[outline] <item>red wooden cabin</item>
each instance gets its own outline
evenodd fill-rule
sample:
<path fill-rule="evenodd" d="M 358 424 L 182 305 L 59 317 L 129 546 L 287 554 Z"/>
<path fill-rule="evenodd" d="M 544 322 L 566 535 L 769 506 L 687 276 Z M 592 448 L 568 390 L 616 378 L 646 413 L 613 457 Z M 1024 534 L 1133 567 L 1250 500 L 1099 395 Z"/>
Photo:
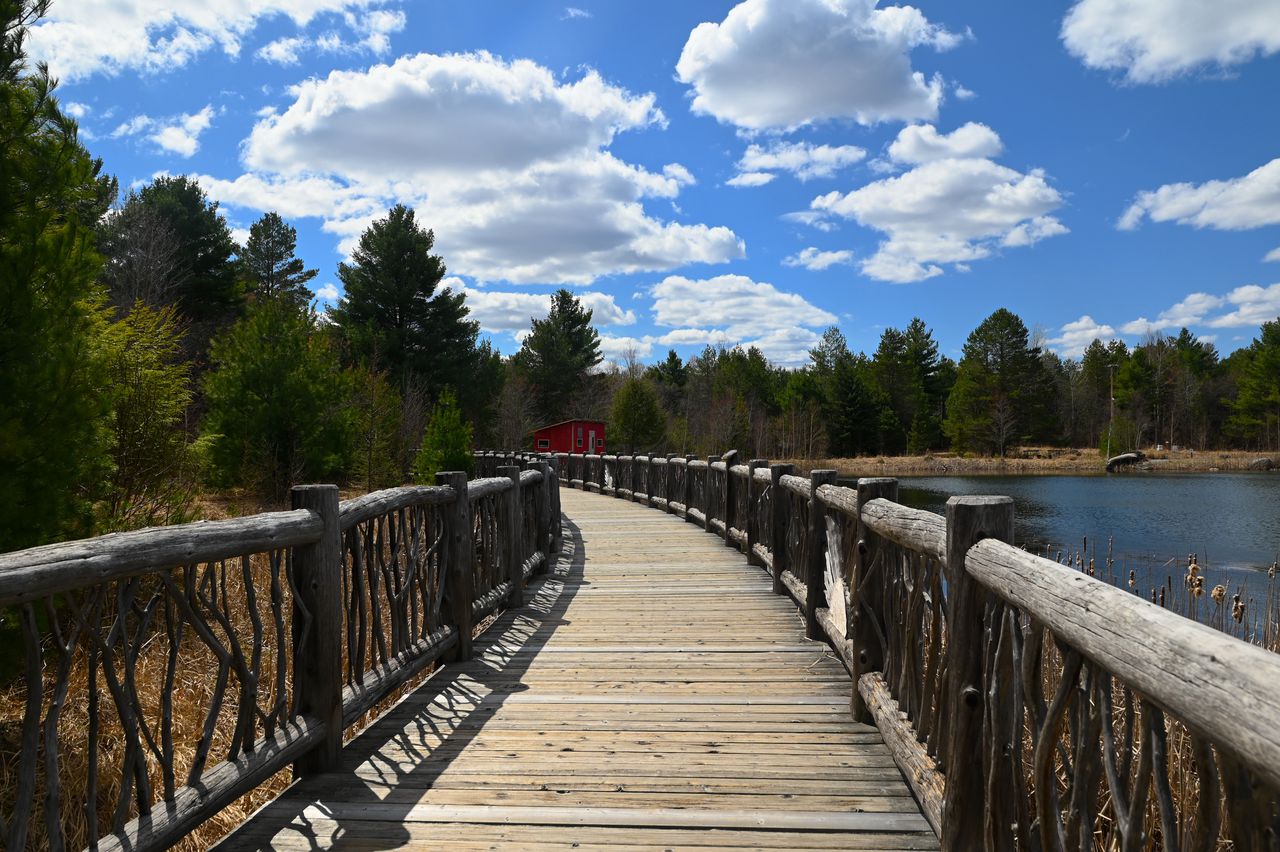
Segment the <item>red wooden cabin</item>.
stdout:
<path fill-rule="evenodd" d="M 569 420 L 542 427 L 534 431 L 534 450 L 538 452 L 569 453 L 603 453 L 605 449 L 605 423 L 601 421 L 587 420 Z"/>

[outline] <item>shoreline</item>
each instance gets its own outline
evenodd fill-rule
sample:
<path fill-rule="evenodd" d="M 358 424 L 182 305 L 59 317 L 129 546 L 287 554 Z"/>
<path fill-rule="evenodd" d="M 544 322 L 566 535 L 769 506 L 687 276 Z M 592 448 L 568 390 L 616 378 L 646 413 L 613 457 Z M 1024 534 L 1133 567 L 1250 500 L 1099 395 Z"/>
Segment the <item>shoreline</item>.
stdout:
<path fill-rule="evenodd" d="M 1029 448 L 1018 455 L 1003 458 L 965 457 L 945 453 L 914 456 L 872 456 L 848 458 L 785 459 L 804 472 L 819 469 L 835 469 L 841 478 L 881 476 L 1082 475 L 1106 475 L 1106 460 L 1094 449 Z M 1280 469 L 1280 455 L 1270 453 L 1224 450 L 1190 451 L 1149 451 L 1143 468 L 1114 475 L 1170 472 L 1189 473 L 1248 472 L 1250 463 L 1257 459 L 1268 458 Z"/>

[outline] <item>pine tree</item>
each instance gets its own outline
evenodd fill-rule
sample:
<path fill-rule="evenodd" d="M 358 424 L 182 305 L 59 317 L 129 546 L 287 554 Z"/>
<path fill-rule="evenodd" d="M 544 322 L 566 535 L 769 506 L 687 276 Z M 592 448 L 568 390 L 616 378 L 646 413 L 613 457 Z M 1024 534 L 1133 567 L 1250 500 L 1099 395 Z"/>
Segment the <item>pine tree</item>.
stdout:
<path fill-rule="evenodd" d="M 418 483 L 433 484 L 437 473 L 448 471 L 464 471 L 469 474 L 474 468 L 471 426 L 463 420 L 456 398 L 451 389 L 445 389 L 441 394 L 424 434 L 421 446 L 416 456 L 413 467 L 414 477 Z"/>
<path fill-rule="evenodd" d="M 44 68 L 28 73 L 23 47 L 27 25 L 42 13 L 44 4 L 23 0 L 0 5 L 0 204 L 0 507 L 0 553 L 91 531 L 92 503 L 110 469 L 111 407 L 103 348 L 105 315 L 96 279 L 102 263 L 94 249 L 91 231 L 102 208 L 103 186 L 96 163 L 78 141 L 76 123 L 60 111 L 53 94 L 55 85 Z"/>
<path fill-rule="evenodd" d="M 1262 324 L 1259 335 L 1246 350 L 1246 356 L 1241 359 L 1243 366 L 1239 380 L 1238 395 L 1231 407 L 1233 413 L 1228 423 L 1232 431 L 1254 447 L 1275 450 L 1280 448 L 1280 319 Z"/>
<path fill-rule="evenodd" d="M 317 270 L 305 268 L 303 261 L 295 256 L 296 244 L 296 230 L 290 226 L 275 212 L 267 212 L 251 226 L 248 239 L 240 254 L 239 261 L 247 292 L 255 299 L 273 298 L 278 296 L 292 299 L 300 309 L 310 304 L 313 294 L 306 284 L 317 276 Z"/>
<path fill-rule="evenodd" d="M 351 393 L 327 335 L 318 332 L 314 315 L 300 310 L 288 299 L 274 299 L 250 306 L 243 318 L 212 342 L 211 357 L 214 367 L 204 380 L 209 410 L 204 426 L 215 482 L 225 485 L 248 485 L 273 498 L 282 500 L 291 485 L 307 480 L 320 480 L 338 476 L 347 468 L 352 446 L 351 419 L 347 405 Z"/>
<path fill-rule="evenodd" d="M 536 412 L 545 424 L 569 418 L 571 404 L 587 385 L 589 372 L 601 362 L 598 333 L 591 323 L 593 314 L 568 289 L 560 289 L 552 296 L 550 312 L 544 319 L 532 318 L 532 332 L 524 338 L 519 352 L 515 357 L 517 366 L 525 373 L 533 391 Z"/>
<path fill-rule="evenodd" d="M 340 264 L 338 274 L 346 289 L 343 299 L 328 314 L 348 346 L 350 357 L 387 373 L 406 401 L 411 397 L 410 389 L 418 389 L 429 400 L 435 400 L 445 387 L 467 387 L 477 361 L 476 344 L 480 324 L 469 320 L 464 294 L 440 285 L 447 270 L 440 256 L 432 254 L 434 234 L 417 224 L 413 210 L 399 204 L 363 231 L 350 264 Z"/>
<path fill-rule="evenodd" d="M 192 400 L 189 365 L 179 358 L 181 334 L 174 307 L 153 308 L 139 302 L 124 318 L 112 324 L 106 335 L 106 354 L 113 411 L 113 467 L 101 505 L 99 530 L 111 531 L 182 522 L 188 519 L 199 478 L 199 448 L 190 444 L 184 427 L 187 410 Z"/>
<path fill-rule="evenodd" d="M 955 384 L 948 401 L 945 429 L 957 449 L 985 452 L 1003 456 L 1009 447 L 1017 441 L 1043 439 L 1051 419 L 1052 386 L 1040 358 L 1040 349 L 1028 345 L 1028 329 L 1014 313 L 1002 308 L 993 313 L 970 334 L 964 346 Z"/>
<path fill-rule="evenodd" d="M 627 377 L 614 396 L 609 427 L 610 440 L 617 446 L 625 448 L 627 454 L 633 454 L 638 450 L 654 450 L 663 439 L 665 432 L 665 418 L 656 391 L 647 380 L 637 377 Z"/>

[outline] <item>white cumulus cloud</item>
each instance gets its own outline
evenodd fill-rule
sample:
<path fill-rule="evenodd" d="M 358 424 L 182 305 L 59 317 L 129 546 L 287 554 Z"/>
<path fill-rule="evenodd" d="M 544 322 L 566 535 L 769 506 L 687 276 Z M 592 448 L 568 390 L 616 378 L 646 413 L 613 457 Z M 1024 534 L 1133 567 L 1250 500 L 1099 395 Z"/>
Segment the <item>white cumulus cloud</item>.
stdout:
<path fill-rule="evenodd" d="M 1079 0 L 1068 12 L 1062 24 L 1061 37 L 1069 52 L 1090 67 L 1123 72 L 1129 83 L 1157 83 L 1205 66 L 1225 68 L 1280 52 L 1280 5 L 1273 0 L 1136 0 Z"/>
<path fill-rule="evenodd" d="M 813 247 L 807 247 L 795 255 L 785 258 L 782 263 L 787 266 L 800 267 L 815 271 L 825 270 L 835 265 L 848 265 L 853 263 L 854 253 L 850 250 L 823 251 Z"/>
<path fill-rule="evenodd" d="M 738 174 L 726 181 L 727 185 L 740 188 L 747 187 L 756 187 L 765 185 L 772 182 L 776 178 L 775 174 L 767 172 L 744 172 Z"/>
<path fill-rule="evenodd" d="M 142 135 L 161 149 L 188 159 L 199 150 L 199 136 L 210 127 L 216 112 L 212 105 L 207 105 L 196 113 L 184 114 L 163 119 L 155 119 L 145 115 L 140 115 L 118 125 L 110 134 L 114 139 Z"/>
<path fill-rule="evenodd" d="M 862 261 L 861 270 L 871 278 L 900 283 L 919 281 L 943 274 L 943 264 L 960 266 L 989 256 L 995 248 L 1028 246 L 1049 237 L 1067 232 L 1067 227 L 1050 214 L 1062 204 L 1062 197 L 1039 169 L 1023 173 L 978 156 L 936 158 L 937 151 L 950 147 L 966 153 L 998 151 L 999 140 L 985 128 L 967 135 L 973 138 L 928 134 L 915 127 L 907 127 L 894 142 L 902 157 L 918 158 L 923 162 L 903 174 L 879 180 L 847 193 L 831 192 L 811 201 L 811 212 L 850 219 L 887 235 L 874 254 Z"/>
<path fill-rule="evenodd" d="M 1050 338 L 1046 341 L 1052 350 L 1065 357 L 1080 357 L 1084 351 L 1095 339 L 1105 341 L 1115 339 L 1116 331 L 1111 325 L 1098 323 L 1090 315 L 1083 315 L 1077 320 L 1067 323 L 1060 328 L 1058 336 Z"/>
<path fill-rule="evenodd" d="M 754 144 L 749 146 L 737 164 L 740 179 L 750 175 L 769 174 L 769 179 L 773 178 L 772 172 L 787 171 L 802 181 L 818 178 L 830 178 L 842 169 L 859 162 L 866 157 L 866 151 L 858 146 L 848 145 L 835 146 L 804 143 L 775 142 L 766 146 Z M 743 185 L 730 180 L 730 185 Z"/>
<path fill-rule="evenodd" d="M 969 122 L 948 134 L 941 134 L 932 124 L 913 125 L 903 128 L 888 149 L 890 158 L 900 163 L 921 164 L 943 159 L 966 158 L 990 158 L 998 156 L 1003 151 L 1003 145 L 998 135 L 989 127 L 980 123 Z"/>
<path fill-rule="evenodd" d="M 46 17 L 31 27 L 28 48 L 33 60 L 48 62 L 54 75 L 69 82 L 99 73 L 114 74 L 126 69 L 159 72 L 184 66 L 194 58 L 216 48 L 229 56 L 239 56 L 244 39 L 264 20 L 286 17 L 299 27 L 305 27 L 320 15 L 353 12 L 357 19 L 378 21 L 378 14 L 402 14 L 376 9 L 379 0 L 129 0 L 71 0 L 52 4 Z"/>
<path fill-rule="evenodd" d="M 1280 318 L 1280 282 L 1269 286 L 1251 285 L 1240 286 L 1221 296 L 1202 292 L 1192 293 L 1161 313 L 1153 320 L 1142 317 L 1120 326 L 1125 334 L 1141 335 L 1151 332 L 1176 330 L 1183 327 L 1198 326 L 1217 328 L 1256 326 Z"/>
<path fill-rule="evenodd" d="M 544 319 L 550 311 L 551 295 L 546 293 L 514 292 L 468 287 L 459 279 L 451 277 L 443 282 L 457 291 L 465 293 L 471 319 L 480 322 L 482 330 L 493 332 L 516 332 L 530 329 L 532 318 Z M 612 295 L 600 292 L 586 291 L 574 294 L 582 305 L 593 312 L 593 324 L 599 327 L 630 325 L 636 321 L 635 312 L 620 307 Z"/>
<path fill-rule="evenodd" d="M 1151 191 L 1140 192 L 1119 220 L 1118 227 L 1124 230 L 1135 229 L 1146 217 L 1156 222 L 1172 221 L 1193 227 L 1223 230 L 1246 230 L 1280 223 L 1280 158 L 1276 158 L 1241 177 L 1219 180 L 1211 180 L 1200 184 L 1184 183 L 1167 184 Z"/>
<path fill-rule="evenodd" d="M 676 67 L 678 78 L 693 88 L 692 110 L 751 131 L 789 129 L 830 119 L 853 119 L 866 125 L 882 121 L 933 119 L 942 100 L 944 84 L 939 76 L 929 80 L 911 65 L 911 49 L 925 45 L 945 51 L 962 38 L 931 22 L 913 6 L 877 7 L 877 0 L 745 0 L 732 8 L 722 21 L 701 23 L 690 33 Z"/>
<path fill-rule="evenodd" d="M 306 80 L 293 89 L 294 101 L 282 113 L 263 116 L 241 148 L 248 173 L 233 180 L 214 180 L 206 185 L 214 198 L 259 209 L 280 209 L 281 196 L 306 209 L 293 214 L 323 217 L 325 230 L 340 236 L 346 251 L 373 217 L 397 200 L 415 206 L 421 220 L 435 227 L 438 247 L 454 270 L 484 281 L 587 284 L 605 274 L 667 270 L 691 263 L 717 263 L 743 256 L 743 242 L 728 228 L 658 219 L 644 209 L 647 199 L 673 200 L 695 179 L 684 166 L 671 162 L 659 174 L 621 161 L 607 149 L 619 132 L 666 127 L 652 94 L 636 95 L 611 84 L 591 70 L 569 83 L 529 60 L 508 61 L 483 53 L 442 55 L 419 54 L 361 71 L 334 71 L 327 78 Z"/>

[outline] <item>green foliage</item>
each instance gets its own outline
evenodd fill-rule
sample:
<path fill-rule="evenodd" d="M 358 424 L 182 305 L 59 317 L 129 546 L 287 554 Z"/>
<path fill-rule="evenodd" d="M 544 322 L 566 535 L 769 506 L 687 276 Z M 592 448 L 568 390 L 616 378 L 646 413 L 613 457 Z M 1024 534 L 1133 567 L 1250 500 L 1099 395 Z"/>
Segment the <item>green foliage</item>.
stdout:
<path fill-rule="evenodd" d="M 517 367 L 524 372 L 533 392 L 535 412 L 545 423 L 557 422 L 569 418 L 571 404 L 587 385 L 589 371 L 601 362 L 598 333 L 591 324 L 592 311 L 582 307 L 581 303 L 568 289 L 560 289 L 553 295 L 549 315 L 542 319 L 533 318 L 531 332 L 525 338 L 515 360 Z"/>
<path fill-rule="evenodd" d="M 209 333 L 230 323 L 238 313 L 242 295 L 232 259 L 235 252 L 235 245 L 225 219 L 218 210 L 218 203 L 210 201 L 198 182 L 186 176 L 169 177 L 163 176 L 140 189 L 126 201 L 126 205 L 135 204 L 151 209 L 171 230 L 177 241 L 176 273 L 180 282 L 173 297 L 182 315 Z"/>
<path fill-rule="evenodd" d="M 402 399 L 386 376 L 365 365 L 359 365 L 350 371 L 352 430 L 354 445 L 352 474 L 370 491 L 399 484 L 402 480 L 402 467 L 399 462 L 404 454 L 401 447 Z"/>
<path fill-rule="evenodd" d="M 1231 406 L 1232 413 L 1229 423 L 1231 430 L 1254 447 L 1280 450 L 1280 319 L 1262 324 L 1259 335 L 1246 350 L 1247 355 L 1239 360 L 1239 395 Z"/>
<path fill-rule="evenodd" d="M 0 198 L 0 401 L 0 553 L 90 531 L 93 501 L 110 468 L 110 397 L 101 390 L 107 384 L 102 337 L 106 319 L 95 280 L 102 262 L 93 247 L 91 228 L 101 206 L 103 189 L 96 164 L 78 141 L 75 123 L 61 112 L 53 95 L 54 85 L 43 68 L 28 74 L 22 49 L 26 24 L 41 12 L 42 5 L 25 1 L 0 5 Z"/>
<path fill-rule="evenodd" d="M 267 212 L 251 226 L 248 239 L 239 257 L 239 264 L 247 292 L 256 300 L 279 297 L 291 299 L 300 310 L 309 305 L 313 297 L 307 283 L 317 275 L 317 270 L 305 268 L 303 261 L 295 256 L 296 246 L 296 230 L 290 226 L 275 212 Z"/>
<path fill-rule="evenodd" d="M 627 454 L 632 454 L 638 450 L 653 450 L 662 442 L 666 429 L 666 420 L 657 393 L 651 384 L 643 378 L 629 376 L 614 395 L 608 434 L 614 447 L 624 447 Z"/>
<path fill-rule="evenodd" d="M 1003 456 L 1011 445 L 1021 440 L 1043 440 L 1051 427 L 1052 388 L 1038 349 L 1028 345 L 1028 332 L 1020 318 L 1005 309 L 998 309 L 970 334 L 964 346 L 955 384 L 950 394 L 945 428 L 956 449 Z"/>
<path fill-rule="evenodd" d="M 424 484 L 433 484 L 437 473 L 448 471 L 464 471 L 470 474 L 474 467 L 474 459 L 472 441 L 472 427 L 464 421 L 456 397 L 451 389 L 445 389 L 435 406 L 414 462 L 413 471 L 415 481 Z"/>
<path fill-rule="evenodd" d="M 351 447 L 348 377 L 342 371 L 326 335 L 317 332 L 315 316 L 299 310 L 290 300 L 272 299 L 250 307 L 242 319 L 213 341 L 211 352 L 214 369 L 204 380 L 209 410 L 203 429 L 210 442 L 212 474 L 217 484 L 250 486 L 275 499 L 283 499 L 292 484 L 337 477 L 346 469 Z"/>
<path fill-rule="evenodd" d="M 100 509 L 100 531 L 111 531 L 182 522 L 188 519 L 199 475 L 198 453 L 190 446 L 183 426 L 192 395 L 189 385 L 189 365 L 179 360 L 180 331 L 173 307 L 155 309 L 139 304 L 124 319 L 112 324 L 106 336 L 106 357 L 112 398 L 114 437 L 112 454 L 113 468 Z"/>
<path fill-rule="evenodd" d="M 419 388 L 431 401 L 446 387 L 467 387 L 477 362 L 476 343 L 479 324 L 468 320 L 464 294 L 438 288 L 447 270 L 440 256 L 431 254 L 435 234 L 419 226 L 413 210 L 399 204 L 363 231 L 350 264 L 339 264 L 338 275 L 346 290 L 343 299 L 329 314 L 348 346 L 351 358 L 386 374 L 406 399 L 410 388 Z"/>

